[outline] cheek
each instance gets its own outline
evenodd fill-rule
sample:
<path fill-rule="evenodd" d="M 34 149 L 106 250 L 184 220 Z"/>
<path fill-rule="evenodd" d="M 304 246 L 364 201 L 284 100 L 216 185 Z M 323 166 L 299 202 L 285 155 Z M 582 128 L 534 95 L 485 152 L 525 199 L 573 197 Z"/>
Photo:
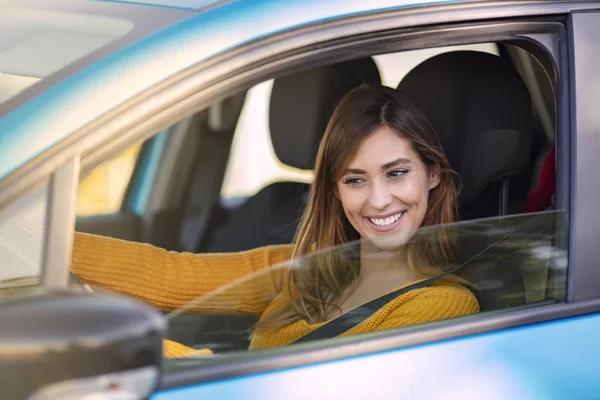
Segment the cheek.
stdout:
<path fill-rule="evenodd" d="M 427 206 L 428 203 L 429 193 L 428 185 L 421 180 L 417 179 L 410 181 L 401 183 L 395 187 L 394 192 L 395 197 L 399 199 L 408 205 L 419 206 L 417 207 Z"/>
<path fill-rule="evenodd" d="M 347 218 L 351 220 L 353 216 L 361 212 L 363 202 L 361 201 L 362 196 L 359 190 L 355 190 L 344 187 L 338 189 L 339 196 L 339 200 Z"/>
<path fill-rule="evenodd" d="M 430 191 L 428 183 L 419 186 L 418 197 L 418 204 L 419 226 L 422 222 L 427 212 L 429 205 L 429 201 Z"/>

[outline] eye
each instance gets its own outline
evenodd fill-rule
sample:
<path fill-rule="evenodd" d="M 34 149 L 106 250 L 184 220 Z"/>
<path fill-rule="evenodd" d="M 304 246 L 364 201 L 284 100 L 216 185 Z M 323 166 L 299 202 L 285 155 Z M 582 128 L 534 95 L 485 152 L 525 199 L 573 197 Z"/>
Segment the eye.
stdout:
<path fill-rule="evenodd" d="M 391 178 L 398 178 L 402 177 L 408 173 L 409 171 L 406 169 L 394 169 L 396 170 L 389 171 L 387 175 Z"/>
<path fill-rule="evenodd" d="M 344 179 L 343 178 L 342 183 L 351 187 L 356 187 L 363 183 L 365 181 L 363 178 L 353 177 L 348 177 Z"/>

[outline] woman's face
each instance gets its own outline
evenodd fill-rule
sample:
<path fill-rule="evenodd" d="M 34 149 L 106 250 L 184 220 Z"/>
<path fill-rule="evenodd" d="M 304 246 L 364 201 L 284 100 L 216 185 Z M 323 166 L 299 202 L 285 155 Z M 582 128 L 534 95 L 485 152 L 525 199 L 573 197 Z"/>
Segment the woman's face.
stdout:
<path fill-rule="evenodd" d="M 369 240 L 380 249 L 389 250 L 397 248 L 407 243 L 422 223 L 428 206 L 428 192 L 439 184 L 439 174 L 430 172 L 407 140 L 401 137 L 387 126 L 381 126 L 364 140 L 337 183 L 336 194 L 342 205 L 346 216 L 352 225 L 362 238 Z"/>

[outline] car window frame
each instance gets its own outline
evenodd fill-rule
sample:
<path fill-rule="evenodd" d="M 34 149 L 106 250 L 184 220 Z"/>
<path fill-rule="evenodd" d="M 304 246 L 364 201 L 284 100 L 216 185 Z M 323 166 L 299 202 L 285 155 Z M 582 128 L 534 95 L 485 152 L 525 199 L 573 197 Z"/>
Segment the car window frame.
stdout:
<path fill-rule="evenodd" d="M 329 361 L 347 357 L 351 355 L 357 355 L 356 346 L 364 343 L 370 350 L 357 354 L 367 354 L 372 353 L 376 344 L 389 340 L 395 342 L 394 348 L 417 344 L 454 337 L 459 337 L 475 332 L 482 332 L 482 321 L 489 323 L 486 330 L 496 330 L 499 326 L 506 327 L 507 315 L 501 314 L 483 317 L 476 315 L 467 317 L 460 321 L 444 321 L 427 326 L 410 328 L 406 333 L 396 332 L 386 332 L 376 337 L 357 337 L 345 339 L 346 343 L 330 343 L 318 345 L 311 344 L 296 346 L 294 350 L 287 350 L 275 349 L 260 357 L 242 356 L 242 365 L 237 366 L 241 359 L 236 359 L 236 368 L 232 369 L 232 364 L 218 365 L 208 367 L 202 363 L 196 368 L 180 371 L 165 376 L 161 385 L 163 389 L 172 388 L 193 383 L 204 382 L 247 374 L 249 370 L 254 373 L 299 366 L 314 362 L 314 353 L 319 350 L 322 357 L 319 361 Z M 551 313 L 541 313 L 537 310 L 524 310 L 511 312 L 515 326 L 550 320 L 556 316 L 562 316 L 560 304 L 558 307 L 552 306 L 544 306 L 552 309 Z M 561 72 L 566 73 L 563 65 L 558 65 Z M 565 207 L 564 199 L 558 208 Z M 403 345 L 396 341 L 403 337 Z M 483 41 L 494 41 L 487 36 Z M 425 334 L 428 340 L 423 340 L 421 334 Z M 581 312 L 580 308 L 569 312 Z M 380 350 L 391 348 L 382 346 Z M 560 29 L 564 34 L 564 25 Z M 474 330 L 473 326 L 480 326 Z M 322 356 L 327 352 L 329 356 Z M 557 59 L 558 64 L 562 57 Z M 567 162 L 562 164 L 569 166 Z M 303 358 L 301 354 L 308 356 Z"/>
<path fill-rule="evenodd" d="M 435 35 L 439 35 L 439 31 L 434 30 L 441 27 L 439 26 L 417 32 L 402 32 L 402 34 L 381 33 L 377 28 L 371 27 L 373 36 L 353 43 L 353 47 L 338 43 L 327 46 L 321 45 L 318 49 L 302 48 L 300 52 L 295 54 L 281 54 L 269 64 L 255 67 L 256 71 L 250 71 L 251 66 L 243 73 L 233 74 L 218 82 L 206 86 L 194 96 L 180 98 L 180 102 L 175 102 L 176 106 L 171 105 L 170 113 L 165 112 L 150 122 L 143 123 L 119 143 L 114 143 L 92 152 L 92 141 L 84 142 L 85 138 L 97 130 L 86 127 L 72 140 L 62 146 L 56 146 L 55 152 L 62 150 L 63 157 L 69 157 L 73 154 L 66 151 L 70 149 L 77 154 L 81 154 L 85 163 L 93 163 L 120 149 L 135 140 L 150 136 L 159 128 L 163 128 L 182 116 L 188 114 L 189 110 L 202 108 L 214 101 L 261 80 L 275 71 L 281 72 L 285 70 L 289 71 L 303 66 L 317 62 L 324 62 L 330 57 L 344 55 L 348 58 L 353 58 L 372 53 L 375 47 L 390 51 L 398 51 L 398 47 L 392 50 L 391 41 L 399 41 L 403 34 L 414 39 L 403 49 L 449 44 L 447 42 L 466 40 L 467 34 L 463 32 L 457 36 L 455 28 L 451 28 L 448 36 L 440 43 L 440 36 L 435 36 L 435 43 L 432 39 L 431 32 L 435 31 Z M 354 344 L 350 346 L 339 345 L 330 348 L 343 348 L 341 353 L 331 352 L 337 358 L 370 353 L 413 343 L 420 343 L 452 337 L 453 333 L 459 336 L 514 326 L 570 316 L 600 310 L 600 301 L 594 300 L 586 302 L 543 307 L 533 310 L 516 311 L 502 316 L 477 318 L 476 322 L 471 319 L 444 325 L 443 329 L 438 326 L 434 327 L 428 326 L 402 333 L 387 333 L 387 340 L 383 338 L 376 340 L 366 339 L 366 346 L 361 347 Z M 526 26 L 532 26 L 530 22 L 498 21 L 489 21 L 464 25 L 470 38 L 478 29 L 489 32 L 479 41 L 494 41 L 514 35 L 514 39 L 528 37 L 522 33 L 527 31 Z M 134 106 L 131 111 L 122 106 L 93 126 L 99 131 L 102 125 L 104 138 L 115 137 L 120 133 L 119 124 L 115 121 L 136 115 Z M 218 370 L 207 371 L 199 369 L 189 370 L 178 377 L 168 377 L 162 387 L 171 387 L 193 381 L 195 382 L 218 379 L 223 376 Z M 312 356 L 310 363 L 318 360 L 313 357 L 319 353 L 318 361 L 332 359 L 319 347 L 310 346 L 308 349 L 289 351 L 276 355 L 278 360 L 288 360 L 296 366 L 308 362 L 306 358 L 298 357 L 300 350 Z M 563 74 L 568 74 L 567 63 L 563 58 L 566 57 L 565 40 L 550 43 L 549 51 L 562 54 L 558 59 L 558 66 Z M 174 79 L 160 88 L 166 91 L 159 94 L 166 100 L 173 101 L 173 95 L 168 91 L 180 84 L 188 84 L 185 78 L 195 77 L 189 72 L 178 81 Z M 559 133 L 566 136 L 565 140 L 570 144 L 569 108 L 562 107 L 559 129 Z M 276 369 L 278 364 L 273 358 L 259 358 L 249 360 L 253 366 L 252 371 L 259 371 L 263 368 Z M 130 104 L 144 104 L 143 99 L 156 95 L 157 91 L 150 91 L 132 100 Z M 228 366 L 229 374 L 242 375 L 248 373 L 248 369 Z M 545 30 L 537 31 L 538 25 L 533 33 L 529 35 L 528 40 L 535 40 L 535 36 L 543 38 Z M 377 46 L 357 49 L 358 44 L 364 44 L 374 40 L 378 40 Z M 48 165 L 57 164 L 58 156 L 53 158 L 47 155 L 47 159 L 39 158 Z M 559 105 L 564 106 L 564 88 L 559 85 Z M 576 268 L 575 258 L 570 250 L 569 254 L 570 268 Z M 237 49 L 232 62 L 238 60 L 234 57 L 244 57 L 245 52 Z M 111 126 L 112 131 L 101 124 L 109 121 L 115 125 Z M 567 192 L 567 200 L 577 194 L 576 187 L 574 192 Z M 412 23 L 406 22 L 409 26 L 418 25 L 419 20 L 414 18 Z M 168 105 L 161 104 L 154 104 L 167 110 Z M 196 89 L 200 86 L 197 81 L 191 88 Z M 196 74 L 206 65 L 199 65 Z M 250 47 L 244 51 L 253 51 L 258 49 Z M 359 27 L 361 21 L 353 21 Z M 121 128 L 129 125 L 121 122 Z M 136 121 L 142 120 L 138 113 Z M 268 43 L 273 38 L 268 38 L 264 41 Z M 369 19 L 372 23 L 373 15 L 369 15 Z M 306 57 L 299 59 L 299 53 Z M 147 112 L 157 112 L 151 108 Z M 349 52 L 350 47 L 357 51 Z M 361 26 L 363 34 L 366 28 Z M 276 52 L 271 49 L 274 58 Z M 389 41 L 382 40 L 385 36 Z M 349 38 L 353 32 L 348 32 Z M 568 157 L 563 163 L 568 163 Z M 570 105 L 567 98 L 566 105 Z M 495 33 L 489 33 L 495 29 Z"/>
<path fill-rule="evenodd" d="M 571 186 L 571 191 L 577 193 L 571 206 L 571 230 L 569 252 L 577 256 L 579 263 L 577 270 L 568 270 L 568 301 L 582 301 L 599 297 L 597 281 L 590 279 L 597 269 L 597 256 L 586 250 L 597 246 L 594 239 L 597 235 L 597 220 L 590 213 L 597 201 L 599 178 L 593 174 L 585 174 L 592 162 L 597 160 L 595 138 L 600 120 L 592 105 L 600 85 L 600 81 L 590 73 L 590 67 L 600 62 L 600 54 L 594 45 L 600 37 L 600 12 L 595 12 L 571 12 L 567 21 L 569 46 L 569 63 L 571 68 L 569 76 L 569 94 L 572 117 L 570 127 L 573 133 L 571 146 L 557 147 L 558 153 L 557 157 L 564 157 L 567 150 L 572 158 L 572 168 L 569 175 L 557 165 L 558 179 L 557 184 L 569 182 Z"/>
<path fill-rule="evenodd" d="M 201 363 L 198 367 L 166 375 L 160 388 L 170 388 L 188 384 L 192 382 L 203 382 L 228 377 L 239 376 L 241 369 L 250 369 L 254 372 L 261 372 L 293 366 L 303 365 L 302 358 L 298 356 L 303 350 L 308 354 L 314 354 L 315 344 L 309 344 L 304 349 L 284 350 L 278 349 L 260 356 L 260 361 L 253 357 L 243 357 L 247 363 L 245 368 L 241 367 L 232 369 L 232 364 L 226 364 L 225 370 L 217 365 L 209 367 Z M 327 343 L 318 347 L 323 353 L 325 349 L 338 348 L 344 353 L 355 348 L 360 341 L 371 345 L 371 353 L 374 341 L 379 341 L 389 338 L 393 339 L 398 337 L 399 332 L 387 333 L 376 338 L 369 338 L 349 339 L 350 347 L 337 343 Z M 448 326 L 448 322 L 441 322 L 427 328 L 428 335 L 445 332 L 441 337 L 448 338 L 450 334 L 454 337 L 464 336 L 466 332 L 472 332 L 472 328 L 455 330 L 449 329 L 443 329 Z M 506 323 L 506 315 L 495 315 L 490 317 L 474 316 L 467 317 L 464 321 L 475 325 L 480 325 L 480 321 L 485 318 L 491 318 L 497 323 L 487 326 L 492 330 L 497 329 L 499 323 Z M 406 344 L 414 340 L 411 344 L 423 343 L 422 339 L 416 339 L 415 333 L 418 331 L 423 332 L 420 328 L 411 329 L 411 335 L 405 336 Z M 295 356 L 289 360 L 289 364 L 283 363 L 274 368 L 278 360 L 286 359 L 286 355 L 291 352 Z M 522 312 L 534 318 L 539 313 L 526 310 L 513 312 Z M 331 351 L 327 360 L 339 359 L 340 355 Z M 483 35 L 478 42 L 493 41 L 487 34 L 484 39 Z M 548 320 L 549 313 L 545 315 L 541 320 Z M 269 359 L 268 366 L 263 362 Z M 451 321 L 450 325 L 459 322 Z M 530 319 L 527 323 L 531 323 L 534 319 Z M 240 359 L 235 359 L 237 364 Z M 394 348 L 398 347 L 397 343 Z"/>
<path fill-rule="evenodd" d="M 79 156 L 75 156 L 55 171 L 50 180 L 46 217 L 44 248 L 42 255 L 42 284 L 44 288 L 55 290 L 63 290 L 68 287 L 70 279 L 70 266 L 76 214 L 76 197 L 72 194 L 77 192 L 81 161 Z"/>

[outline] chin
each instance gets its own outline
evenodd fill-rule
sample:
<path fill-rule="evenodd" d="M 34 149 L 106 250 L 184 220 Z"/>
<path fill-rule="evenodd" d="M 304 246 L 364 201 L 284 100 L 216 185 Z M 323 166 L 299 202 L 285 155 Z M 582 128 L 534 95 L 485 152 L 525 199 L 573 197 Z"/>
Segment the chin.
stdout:
<path fill-rule="evenodd" d="M 369 238 L 369 242 L 375 247 L 380 250 L 385 251 L 393 251 L 402 249 L 410 240 L 412 236 L 405 233 L 401 234 L 389 235 L 380 235 L 373 237 Z"/>

